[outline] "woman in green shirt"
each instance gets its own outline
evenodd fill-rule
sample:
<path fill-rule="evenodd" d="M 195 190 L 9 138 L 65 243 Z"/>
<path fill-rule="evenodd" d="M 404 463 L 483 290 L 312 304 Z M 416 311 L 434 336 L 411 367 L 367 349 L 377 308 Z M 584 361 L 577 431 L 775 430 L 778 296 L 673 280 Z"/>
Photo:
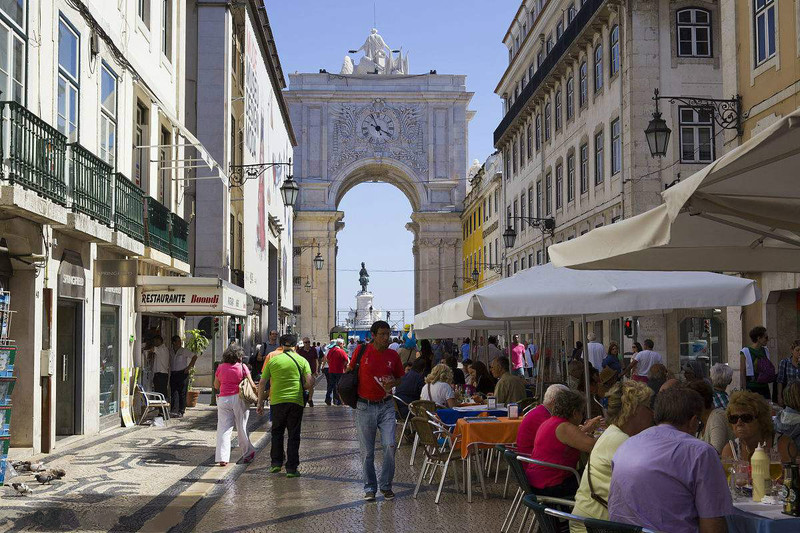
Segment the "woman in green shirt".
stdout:
<path fill-rule="evenodd" d="M 653 425 L 653 412 L 650 406 L 652 390 L 642 382 L 630 380 L 617 384 L 607 393 L 608 405 L 606 421 L 608 427 L 598 439 L 591 453 L 587 466 L 584 470 L 580 486 L 576 494 L 573 514 L 580 516 L 608 520 L 609 515 L 607 505 L 612 470 L 611 465 L 612 459 L 618 447 L 626 440 Z M 585 533 L 585 529 L 580 524 L 570 523 L 571 533 Z"/>

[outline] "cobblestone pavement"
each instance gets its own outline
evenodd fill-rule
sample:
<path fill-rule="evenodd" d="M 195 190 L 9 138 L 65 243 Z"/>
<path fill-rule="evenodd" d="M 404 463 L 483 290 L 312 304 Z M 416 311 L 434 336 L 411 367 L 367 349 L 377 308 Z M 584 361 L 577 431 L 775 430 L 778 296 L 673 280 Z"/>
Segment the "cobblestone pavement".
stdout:
<path fill-rule="evenodd" d="M 435 484 L 412 499 L 413 488 L 422 462 L 419 453 L 415 467 L 409 467 L 410 446 L 404 444 L 398 449 L 393 501 L 364 502 L 358 446 L 352 409 L 326 406 L 318 388 L 314 407 L 305 409 L 302 432 L 300 478 L 288 479 L 282 474 L 270 474 L 268 421 L 252 412 L 249 425 L 258 451 L 255 461 L 249 465 L 216 466 L 213 462 L 216 420 L 215 408 L 203 406 L 188 411 L 184 419 L 171 421 L 167 428 L 145 427 L 112 432 L 60 453 L 44 456 L 48 465 L 67 469 L 66 479 L 41 486 L 31 477 L 22 479 L 36 491 L 28 497 L 17 497 L 11 488 L 5 486 L 0 501 L 0 531 L 206 531 L 223 532 L 246 531 L 380 532 L 451 531 L 498 531 L 511 500 L 500 499 L 505 471 L 501 471 L 501 484 L 488 484 L 488 501 L 475 491 L 472 505 L 449 484 L 439 505 L 434 504 Z M 231 458 L 239 456 L 236 448 Z"/>

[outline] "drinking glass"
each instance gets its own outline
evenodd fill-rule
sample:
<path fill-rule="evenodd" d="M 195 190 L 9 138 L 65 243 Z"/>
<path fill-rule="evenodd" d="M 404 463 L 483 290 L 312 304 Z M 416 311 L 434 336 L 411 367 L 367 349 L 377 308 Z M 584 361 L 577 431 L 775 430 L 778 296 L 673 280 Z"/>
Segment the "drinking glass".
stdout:
<path fill-rule="evenodd" d="M 780 481 L 783 476 L 783 468 L 780 453 L 776 448 L 771 449 L 769 454 L 770 462 L 770 477 L 772 481 L 772 489 L 771 493 L 773 497 L 777 497 L 779 489 L 781 485 Z"/>

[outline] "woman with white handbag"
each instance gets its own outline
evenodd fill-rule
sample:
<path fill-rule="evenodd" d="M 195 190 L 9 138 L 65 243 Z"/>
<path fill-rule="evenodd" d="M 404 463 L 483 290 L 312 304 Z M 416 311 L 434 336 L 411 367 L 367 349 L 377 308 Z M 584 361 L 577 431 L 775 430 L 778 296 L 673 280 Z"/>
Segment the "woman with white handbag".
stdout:
<path fill-rule="evenodd" d="M 237 344 L 233 344 L 225 350 L 222 357 L 223 361 L 217 368 L 214 381 L 214 386 L 219 392 L 217 399 L 218 415 L 216 451 L 215 460 L 221 466 L 226 466 L 230 460 L 232 430 L 235 425 L 237 431 L 239 446 L 242 452 L 242 461 L 248 463 L 252 461 L 255 455 L 255 451 L 247 433 L 247 424 L 249 412 L 250 395 L 256 390 L 248 368 L 241 362 L 245 351 Z"/>

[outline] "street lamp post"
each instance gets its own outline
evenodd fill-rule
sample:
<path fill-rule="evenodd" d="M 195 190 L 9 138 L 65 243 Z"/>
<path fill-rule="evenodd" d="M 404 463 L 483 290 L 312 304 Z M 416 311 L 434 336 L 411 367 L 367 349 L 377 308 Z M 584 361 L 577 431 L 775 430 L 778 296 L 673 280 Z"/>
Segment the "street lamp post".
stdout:
<path fill-rule="evenodd" d="M 536 217 L 512 216 L 508 219 L 519 219 L 525 221 L 532 226 L 539 227 L 543 233 L 548 233 L 552 236 L 555 229 L 555 219 L 551 217 L 544 218 Z M 508 248 L 513 248 L 517 235 L 516 231 L 509 221 L 508 226 L 502 235 L 505 247 Z"/>
<path fill-rule="evenodd" d="M 716 124 L 723 129 L 734 129 L 740 138 L 743 134 L 742 120 L 747 118 L 747 113 L 742 113 L 741 102 L 741 96 L 737 95 L 730 99 L 719 99 L 678 96 L 660 96 L 657 87 L 654 91 L 655 112 L 645 131 L 648 144 L 652 157 L 664 157 L 666 153 L 671 131 L 661 116 L 658 105 L 659 100 L 668 100 L 671 104 L 676 102 L 697 112 L 710 114 Z"/>

